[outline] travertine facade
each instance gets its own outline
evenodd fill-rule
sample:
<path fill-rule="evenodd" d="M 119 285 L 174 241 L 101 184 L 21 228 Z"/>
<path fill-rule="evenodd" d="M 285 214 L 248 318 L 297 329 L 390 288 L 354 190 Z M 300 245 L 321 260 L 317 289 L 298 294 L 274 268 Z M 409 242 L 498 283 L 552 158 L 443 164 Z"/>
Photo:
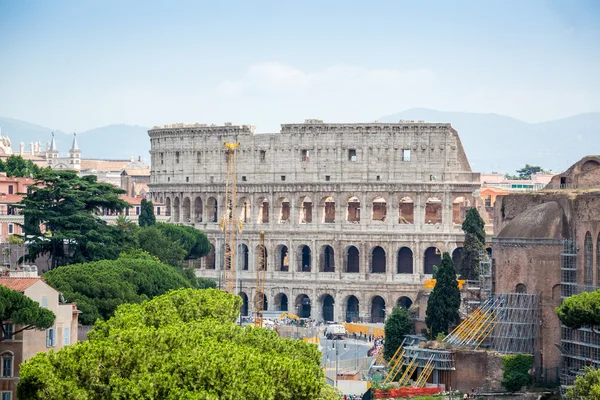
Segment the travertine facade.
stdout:
<path fill-rule="evenodd" d="M 441 251 L 448 251 L 458 258 L 463 237 L 460 226 L 466 210 L 474 201 L 473 192 L 479 188 L 479 173 L 472 173 L 457 133 L 450 124 L 407 121 L 395 123 L 331 124 L 316 120 L 308 120 L 301 124 L 285 124 L 277 134 L 256 134 L 251 126 L 168 125 L 151 129 L 151 193 L 153 200 L 165 204 L 173 223 L 190 224 L 207 233 L 216 251 L 203 260 L 197 275 L 217 279 L 221 250 L 221 234 L 218 222 L 224 213 L 226 166 L 225 142 L 238 141 L 237 160 L 237 216 L 245 222 L 240 240 L 241 296 L 250 304 L 242 311 L 252 313 L 255 275 L 254 267 L 260 230 L 264 230 L 267 253 L 267 310 L 288 310 L 304 317 L 331 320 L 359 319 L 378 322 L 397 304 L 408 306 L 416 300 L 424 279 L 429 277 Z"/>

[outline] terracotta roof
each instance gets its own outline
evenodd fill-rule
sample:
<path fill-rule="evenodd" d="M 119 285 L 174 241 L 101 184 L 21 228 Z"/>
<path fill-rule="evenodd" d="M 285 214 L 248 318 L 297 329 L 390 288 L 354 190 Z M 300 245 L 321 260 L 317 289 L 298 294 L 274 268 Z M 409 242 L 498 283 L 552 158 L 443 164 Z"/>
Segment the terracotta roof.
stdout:
<path fill-rule="evenodd" d="M 124 174 L 128 175 L 129 176 L 150 176 L 150 169 L 131 169 L 129 170 L 124 170 Z"/>
<path fill-rule="evenodd" d="M 23 292 L 28 288 L 34 284 L 39 281 L 44 281 L 44 279 L 39 277 L 33 278 L 18 278 L 4 277 L 0 277 L 0 285 L 7 287 L 12 290 Z"/>
<path fill-rule="evenodd" d="M 90 170 L 103 171 L 121 171 L 126 165 L 130 163 L 130 160 L 101 160 L 81 159 L 81 170 L 84 171 Z"/>

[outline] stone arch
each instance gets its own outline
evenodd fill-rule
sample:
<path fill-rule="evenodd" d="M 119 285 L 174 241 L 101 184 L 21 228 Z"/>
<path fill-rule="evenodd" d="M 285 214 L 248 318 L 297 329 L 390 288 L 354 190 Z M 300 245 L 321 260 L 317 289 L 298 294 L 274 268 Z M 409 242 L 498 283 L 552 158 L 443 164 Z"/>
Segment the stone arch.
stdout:
<path fill-rule="evenodd" d="M 218 220 L 218 202 L 216 198 L 214 197 L 209 197 L 207 201 L 206 209 L 206 213 L 205 213 L 208 219 L 208 222 L 217 222 Z"/>
<path fill-rule="evenodd" d="M 313 203 L 311 197 L 305 196 L 300 199 L 299 205 L 300 203 L 299 223 L 303 224 L 308 223 L 312 223 L 313 207 Z"/>
<path fill-rule="evenodd" d="M 471 202 L 467 197 L 463 196 L 459 196 L 454 199 L 452 205 L 452 220 L 453 224 L 462 224 L 466 216 L 466 214 L 471 207 Z"/>
<path fill-rule="evenodd" d="M 239 257 L 241 264 L 241 269 L 244 270 L 249 270 L 249 250 L 247 245 L 243 243 L 242 242 L 239 246 Z"/>
<path fill-rule="evenodd" d="M 400 296 L 402 297 L 398 298 L 397 303 L 396 302 L 397 307 L 401 307 L 407 309 L 407 310 L 412 306 L 413 302 L 409 297 L 405 296 Z"/>
<path fill-rule="evenodd" d="M 238 214 L 238 218 L 241 222 L 246 223 L 246 224 L 251 222 L 251 206 L 250 201 L 247 197 L 243 197 L 238 200 L 238 208 L 237 212 Z"/>
<path fill-rule="evenodd" d="M 266 246 L 258 244 L 256 248 L 257 259 L 258 260 L 258 255 L 259 255 L 261 251 L 264 251 L 264 262 L 262 266 L 258 265 L 258 261 L 257 262 L 257 266 L 255 267 L 259 270 L 263 270 L 263 267 L 266 272 L 268 265 L 268 252 Z"/>
<path fill-rule="evenodd" d="M 173 221 L 177 223 L 180 222 L 180 201 L 179 197 L 175 197 L 173 204 Z"/>
<path fill-rule="evenodd" d="M 283 244 L 278 244 L 275 249 L 275 257 L 276 269 L 277 271 L 288 272 L 289 270 L 289 250 L 287 246 Z"/>
<path fill-rule="evenodd" d="M 588 231 L 585 236 L 584 245 L 584 284 L 591 284 L 593 281 L 593 245 L 591 233 Z"/>
<path fill-rule="evenodd" d="M 302 318 L 311 318 L 311 301 L 308 295 L 304 294 L 301 294 L 297 296 L 295 301 L 296 315 Z"/>
<path fill-rule="evenodd" d="M 456 270 L 458 271 L 462 257 L 463 248 L 461 247 L 457 247 L 452 253 L 451 257 Z"/>
<path fill-rule="evenodd" d="M 442 202 L 440 198 L 436 197 L 430 197 L 426 200 L 425 207 L 425 217 L 424 224 L 443 224 L 442 217 Z"/>
<path fill-rule="evenodd" d="M 278 293 L 274 298 L 274 303 L 275 311 L 287 312 L 289 307 L 287 294 L 283 293 Z"/>
<path fill-rule="evenodd" d="M 327 196 L 321 200 L 322 216 L 323 214 L 322 221 L 324 223 L 335 223 L 335 207 L 336 209 L 335 199 L 331 196 Z"/>
<path fill-rule="evenodd" d="M 399 203 L 399 216 L 398 220 L 399 224 L 414 224 L 414 200 L 410 197 L 406 196 L 401 199 Z"/>
<path fill-rule="evenodd" d="M 257 310 L 262 301 L 262 309 L 263 311 L 267 311 L 269 310 L 268 305 L 268 299 L 265 293 L 259 291 L 259 292 L 256 293 L 254 300 L 255 310 Z"/>
<path fill-rule="evenodd" d="M 397 273 L 402 274 L 414 274 L 413 265 L 413 253 L 411 249 L 407 247 L 403 247 L 398 250 L 397 265 Z"/>
<path fill-rule="evenodd" d="M 166 197 L 165 204 L 166 210 L 166 214 L 167 216 L 171 216 L 172 214 L 171 201 L 170 197 Z"/>
<path fill-rule="evenodd" d="M 189 197 L 185 197 L 183 201 L 182 209 L 183 217 L 183 222 L 186 223 L 191 223 L 191 202 Z"/>
<path fill-rule="evenodd" d="M 387 215 L 387 204 L 386 200 L 382 197 L 375 197 L 372 202 L 372 215 L 371 217 L 372 221 L 380 221 L 385 222 Z"/>
<path fill-rule="evenodd" d="M 291 221 L 291 204 L 289 199 L 285 197 L 278 199 L 279 216 L 278 214 L 278 223 L 282 224 L 290 223 Z"/>
<path fill-rule="evenodd" d="M 589 160 L 582 164 L 581 168 L 581 172 L 586 172 L 591 171 L 591 170 L 600 168 L 600 164 L 598 161 L 594 160 Z"/>
<path fill-rule="evenodd" d="M 195 198 L 194 203 L 194 214 L 195 222 L 199 223 L 203 221 L 203 204 L 202 200 L 199 196 Z"/>
<path fill-rule="evenodd" d="M 436 247 L 430 247 L 425 250 L 424 256 L 424 274 L 433 274 L 433 265 L 439 266 L 441 261 L 441 251 Z"/>
<path fill-rule="evenodd" d="M 265 224 L 269 223 L 269 203 L 267 199 L 263 197 L 262 197 L 258 199 L 257 204 L 257 216 L 256 220 L 257 224 Z"/>
<path fill-rule="evenodd" d="M 385 300 L 381 296 L 375 295 L 371 300 L 371 323 L 383 323 L 385 320 Z"/>
<path fill-rule="evenodd" d="M 322 317 L 323 321 L 328 322 L 334 321 L 334 314 L 335 302 L 333 297 L 329 294 L 324 294 L 319 298 L 319 302 L 321 307 Z"/>
<path fill-rule="evenodd" d="M 348 273 L 360 273 L 360 253 L 357 247 L 351 245 L 346 249 L 345 260 L 345 267 L 344 271 Z"/>
<path fill-rule="evenodd" d="M 209 252 L 205 257 L 205 268 L 208 269 L 212 269 L 212 270 L 216 269 L 216 260 L 215 251 L 215 247 L 211 242 L 211 247 Z"/>
<path fill-rule="evenodd" d="M 357 322 L 360 318 L 359 314 L 360 310 L 360 304 L 358 299 L 355 295 L 351 295 L 347 297 L 345 302 L 346 308 L 346 314 L 345 318 L 346 322 Z"/>
<path fill-rule="evenodd" d="M 515 287 L 515 292 L 518 293 L 526 293 L 527 291 L 526 285 L 522 283 L 518 283 Z"/>
<path fill-rule="evenodd" d="M 310 247 L 307 245 L 300 245 L 297 249 L 296 253 L 297 267 L 297 272 L 311 272 L 312 268 L 312 253 Z"/>
<path fill-rule="evenodd" d="M 334 250 L 332 246 L 328 245 L 323 245 L 320 250 L 320 259 L 319 272 L 335 272 L 335 263 Z"/>
<path fill-rule="evenodd" d="M 377 246 L 372 249 L 371 254 L 371 273 L 386 273 L 386 254 L 384 249 L 381 246 Z"/>
<path fill-rule="evenodd" d="M 240 309 L 240 315 L 243 317 L 247 317 L 249 314 L 249 308 L 248 297 L 246 293 L 244 292 L 240 292 L 239 296 L 242 298 L 242 305 Z"/>
<path fill-rule="evenodd" d="M 360 215 L 361 207 L 359 198 L 355 196 L 353 196 L 348 199 L 347 208 L 347 213 L 346 217 L 347 221 L 357 223 L 361 222 L 360 221 Z"/>

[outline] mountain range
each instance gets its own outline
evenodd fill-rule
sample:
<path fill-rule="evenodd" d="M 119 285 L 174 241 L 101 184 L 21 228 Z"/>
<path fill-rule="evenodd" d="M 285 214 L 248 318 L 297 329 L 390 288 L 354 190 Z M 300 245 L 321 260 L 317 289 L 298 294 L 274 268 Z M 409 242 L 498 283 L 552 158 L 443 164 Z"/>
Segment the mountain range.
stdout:
<path fill-rule="evenodd" d="M 426 122 L 449 122 L 458 132 L 473 170 L 479 172 L 512 172 L 526 164 L 538 165 L 547 170 L 561 172 L 584 156 L 591 154 L 600 154 L 600 113 L 589 113 L 541 123 L 528 123 L 502 115 L 460 112 L 446 112 L 420 108 L 416 108 L 378 118 L 382 122 L 396 122 L 400 120 L 422 120 Z M 150 145 L 146 127 L 117 124 L 77 133 L 77 139 L 84 158 L 117 159 L 141 158 L 148 162 Z M 0 117 L 0 126 L 3 135 L 11 138 L 14 153 L 19 153 L 19 142 L 25 142 L 25 151 L 29 151 L 29 142 L 41 141 L 43 146 L 51 140 L 51 129 L 23 121 Z M 73 135 L 54 129 L 56 142 L 60 151 L 66 153 L 71 147 Z"/>

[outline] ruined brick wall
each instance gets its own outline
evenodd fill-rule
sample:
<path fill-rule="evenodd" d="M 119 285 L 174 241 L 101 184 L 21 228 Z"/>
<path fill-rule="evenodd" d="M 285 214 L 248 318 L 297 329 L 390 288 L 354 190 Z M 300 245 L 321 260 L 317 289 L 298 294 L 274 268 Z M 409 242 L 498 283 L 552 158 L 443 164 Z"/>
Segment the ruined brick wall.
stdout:
<path fill-rule="evenodd" d="M 481 350 L 455 350 L 455 361 L 456 369 L 452 380 L 453 388 L 470 394 L 473 388 L 478 392 L 485 391 L 497 391 L 502 390 L 500 383 L 503 379 L 503 375 L 501 354 L 489 351 Z"/>

